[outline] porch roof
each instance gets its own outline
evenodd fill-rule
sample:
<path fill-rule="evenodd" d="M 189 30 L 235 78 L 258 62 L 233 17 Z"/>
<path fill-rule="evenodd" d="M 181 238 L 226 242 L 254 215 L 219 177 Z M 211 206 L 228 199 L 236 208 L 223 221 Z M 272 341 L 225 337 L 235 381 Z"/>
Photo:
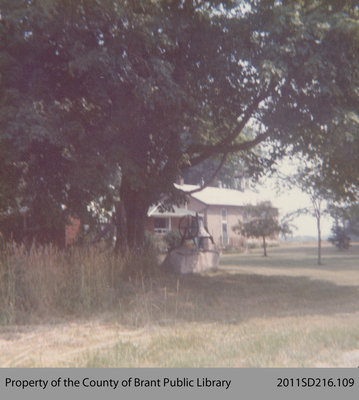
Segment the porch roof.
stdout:
<path fill-rule="evenodd" d="M 183 208 L 176 206 L 172 206 L 173 210 L 171 211 L 165 211 L 161 212 L 161 205 L 159 204 L 151 207 L 150 208 L 147 213 L 148 217 L 164 218 L 171 217 L 182 217 L 188 215 L 193 215 L 197 214 L 193 211 Z"/>

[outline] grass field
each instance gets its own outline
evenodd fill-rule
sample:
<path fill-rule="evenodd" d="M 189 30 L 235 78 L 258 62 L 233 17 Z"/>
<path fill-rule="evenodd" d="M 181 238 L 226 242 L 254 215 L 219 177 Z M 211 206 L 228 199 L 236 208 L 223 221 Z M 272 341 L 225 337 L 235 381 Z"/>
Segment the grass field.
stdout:
<path fill-rule="evenodd" d="M 316 265 L 316 245 L 295 245 L 291 244 L 269 249 L 269 257 L 263 257 L 260 250 L 254 250 L 247 254 L 222 255 L 219 271 L 198 276 L 177 276 L 170 274 L 158 275 L 150 279 L 139 279 L 121 286 L 122 300 L 114 309 L 85 319 L 59 320 L 51 324 L 44 321 L 35 325 L 8 325 L 0 328 L 0 367 L 293 367 L 359 367 L 359 245 L 355 244 L 347 252 L 340 252 L 328 245 L 323 248 L 323 266 Z"/>

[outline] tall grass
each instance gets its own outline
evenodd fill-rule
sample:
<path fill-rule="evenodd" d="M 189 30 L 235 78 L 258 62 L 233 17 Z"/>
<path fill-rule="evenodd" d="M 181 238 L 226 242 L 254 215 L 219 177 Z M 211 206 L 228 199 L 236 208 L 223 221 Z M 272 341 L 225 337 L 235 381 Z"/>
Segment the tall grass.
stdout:
<path fill-rule="evenodd" d="M 355 244 L 346 253 L 324 246 L 322 267 L 316 264 L 315 247 L 295 246 L 274 249 L 268 257 L 263 257 L 259 249 L 243 254 L 222 256 L 220 270 L 199 275 L 178 275 L 152 270 L 157 264 L 157 256 L 150 249 L 145 253 L 129 253 L 123 257 L 114 255 L 111 251 L 96 247 L 60 251 L 52 247 L 37 247 L 27 250 L 20 246 L 9 246 L 0 255 L 0 319 L 2 324 L 33 324 L 39 321 L 45 325 L 27 327 L 9 326 L 0 330 L 4 340 L 0 353 L 0 365 L 6 366 L 171 367 L 242 367 L 359 366 L 359 271 L 358 267 L 359 245 Z M 63 323 L 48 325 L 54 320 Z"/>
<path fill-rule="evenodd" d="M 129 252 L 124 256 L 115 255 L 111 250 L 97 247 L 75 248 L 68 250 L 60 250 L 51 245 L 42 247 L 34 246 L 28 249 L 21 245 L 9 244 L 0 252 L 0 324 L 27 323 L 42 319 L 61 318 L 65 316 L 85 316 L 91 313 L 120 307 L 121 300 L 129 289 L 128 278 L 137 282 L 139 277 L 157 265 L 156 254 L 150 249 L 144 254 Z M 136 274 L 131 273 L 136 270 Z"/>

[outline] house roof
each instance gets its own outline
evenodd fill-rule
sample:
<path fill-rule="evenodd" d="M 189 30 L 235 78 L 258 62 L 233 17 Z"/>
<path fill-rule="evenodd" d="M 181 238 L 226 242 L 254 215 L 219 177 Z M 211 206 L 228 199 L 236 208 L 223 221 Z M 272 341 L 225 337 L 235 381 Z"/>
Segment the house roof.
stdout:
<path fill-rule="evenodd" d="M 252 191 L 241 191 L 232 189 L 213 187 L 207 187 L 199 191 L 189 195 L 207 205 L 237 206 L 243 206 L 249 204 L 249 203 L 254 204 L 260 201 L 263 201 L 258 194 Z M 176 188 L 188 192 L 199 188 L 199 186 L 185 184 L 181 185 L 175 184 Z"/>

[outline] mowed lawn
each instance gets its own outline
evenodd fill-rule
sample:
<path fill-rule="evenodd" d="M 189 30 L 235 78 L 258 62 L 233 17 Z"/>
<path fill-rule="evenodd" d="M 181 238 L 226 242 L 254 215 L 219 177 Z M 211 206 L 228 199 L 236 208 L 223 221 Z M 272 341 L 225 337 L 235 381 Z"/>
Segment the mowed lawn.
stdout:
<path fill-rule="evenodd" d="M 117 312 L 106 313 L 90 320 L 66 322 L 55 325 L 40 325 L 28 327 L 10 327 L 0 330 L 0 366 L 49 367 L 305 367 L 359 367 L 359 244 L 354 244 L 348 251 L 340 252 L 328 244 L 323 247 L 323 266 L 316 265 L 316 245 L 300 245 L 286 244 L 276 248 L 269 248 L 269 257 L 264 257 L 259 249 L 245 254 L 222 255 L 219 271 L 198 276 L 176 276 L 171 274 L 134 284 L 135 290 L 129 290 L 128 305 L 119 307 Z"/>

